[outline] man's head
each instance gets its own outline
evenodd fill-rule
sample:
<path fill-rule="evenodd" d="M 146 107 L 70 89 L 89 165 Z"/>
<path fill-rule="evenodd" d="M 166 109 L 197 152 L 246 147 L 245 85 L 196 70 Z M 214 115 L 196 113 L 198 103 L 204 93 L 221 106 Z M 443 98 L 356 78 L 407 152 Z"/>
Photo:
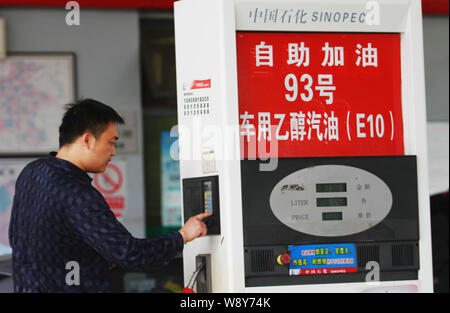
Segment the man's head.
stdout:
<path fill-rule="evenodd" d="M 102 103 L 92 99 L 85 99 L 69 105 L 59 128 L 59 139 L 60 149 L 65 155 L 69 154 L 71 159 L 84 170 L 88 172 L 98 173 L 104 171 L 108 163 L 115 154 L 115 143 L 119 137 L 116 124 L 123 124 L 124 120 L 118 114 L 114 109 Z"/>

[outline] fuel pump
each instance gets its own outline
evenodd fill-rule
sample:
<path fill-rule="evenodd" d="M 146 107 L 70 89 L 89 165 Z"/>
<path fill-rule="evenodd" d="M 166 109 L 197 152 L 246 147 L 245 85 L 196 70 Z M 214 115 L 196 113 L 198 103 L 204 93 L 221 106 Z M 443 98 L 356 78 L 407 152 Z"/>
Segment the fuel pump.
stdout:
<path fill-rule="evenodd" d="M 428 185 L 421 4 L 419 0 L 377 1 L 351 0 L 338 1 L 324 0 L 183 0 L 175 3 L 175 24 L 180 174 L 182 188 L 184 220 L 200 212 L 213 212 L 207 221 L 208 235 L 186 244 L 183 254 L 185 282 L 201 267 L 205 274 L 196 287 L 199 292 L 387 292 L 391 291 L 432 292 L 431 238 Z"/>

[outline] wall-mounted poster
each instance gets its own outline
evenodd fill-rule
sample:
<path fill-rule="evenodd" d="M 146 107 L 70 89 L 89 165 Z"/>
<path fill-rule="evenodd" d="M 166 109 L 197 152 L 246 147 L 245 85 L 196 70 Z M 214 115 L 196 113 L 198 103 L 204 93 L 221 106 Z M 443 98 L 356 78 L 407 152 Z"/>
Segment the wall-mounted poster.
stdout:
<path fill-rule="evenodd" d="M 0 256 L 8 251 L 9 246 L 8 231 L 15 189 L 16 181 L 22 169 L 33 159 L 23 159 L 17 158 L 15 159 L 0 159 Z"/>
<path fill-rule="evenodd" d="M 162 226 L 182 226 L 181 213 L 181 193 L 180 182 L 179 161 L 173 157 L 172 157 L 174 153 L 178 153 L 177 141 L 178 137 L 171 137 L 169 131 L 161 131 L 161 195 L 162 217 Z"/>
<path fill-rule="evenodd" d="M 65 54 L 58 54 L 13 54 L 0 61 L 0 154 L 37 153 L 47 153 L 58 149 L 58 130 L 64 111 L 65 104 L 73 102 L 75 98 L 74 55 L 69 53 Z"/>

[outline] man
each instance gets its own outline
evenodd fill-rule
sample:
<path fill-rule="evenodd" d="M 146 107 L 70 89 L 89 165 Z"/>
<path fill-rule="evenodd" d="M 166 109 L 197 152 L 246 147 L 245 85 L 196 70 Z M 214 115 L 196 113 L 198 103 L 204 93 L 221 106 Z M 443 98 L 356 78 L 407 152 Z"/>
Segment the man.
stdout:
<path fill-rule="evenodd" d="M 115 123 L 124 123 L 123 119 L 109 106 L 91 99 L 85 99 L 69 107 L 63 118 L 59 131 L 60 151 L 51 153 L 48 157 L 39 159 L 28 164 L 18 177 L 12 211 L 9 232 L 10 243 L 13 250 L 13 275 L 15 292 L 104 292 L 110 289 L 108 277 L 109 269 L 113 264 L 128 270 L 146 270 L 168 264 L 175 256 L 183 250 L 183 244 L 206 234 L 207 230 L 205 225 L 201 220 L 211 214 L 200 214 L 189 219 L 180 230 L 158 238 L 142 239 L 134 238 L 116 218 L 102 196 L 91 184 L 91 179 L 86 173 L 102 173 L 115 153 L 115 144 L 119 136 Z M 79 269 L 79 280 L 67 281 L 68 272 L 73 269 Z"/>

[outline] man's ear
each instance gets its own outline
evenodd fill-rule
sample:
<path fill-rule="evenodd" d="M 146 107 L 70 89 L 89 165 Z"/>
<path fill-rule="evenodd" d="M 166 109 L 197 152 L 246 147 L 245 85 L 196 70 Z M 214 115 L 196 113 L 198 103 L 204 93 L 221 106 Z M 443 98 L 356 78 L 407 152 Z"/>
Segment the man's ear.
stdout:
<path fill-rule="evenodd" d="M 83 148 L 85 148 L 89 150 L 92 149 L 95 142 L 95 139 L 92 133 L 88 132 L 85 132 L 82 136 L 81 141 Z"/>

